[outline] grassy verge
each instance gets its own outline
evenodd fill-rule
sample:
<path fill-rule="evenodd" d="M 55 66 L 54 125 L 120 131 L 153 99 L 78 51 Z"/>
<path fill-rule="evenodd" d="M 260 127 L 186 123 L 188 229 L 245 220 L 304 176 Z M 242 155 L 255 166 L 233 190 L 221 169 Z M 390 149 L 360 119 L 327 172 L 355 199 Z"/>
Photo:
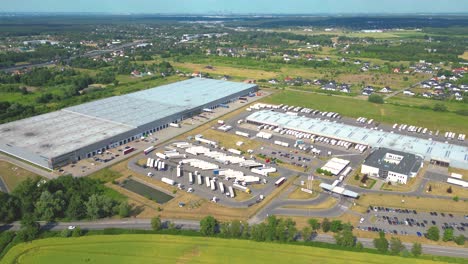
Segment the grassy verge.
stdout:
<path fill-rule="evenodd" d="M 3 180 L 10 191 L 14 190 L 21 182 L 29 178 L 30 178 L 41 177 L 29 171 L 21 168 L 15 165 L 8 162 L 2 161 L 0 161 L 0 176 Z"/>
<path fill-rule="evenodd" d="M 331 208 L 337 204 L 337 200 L 331 197 L 328 197 L 326 200 L 318 204 L 302 205 L 286 205 L 281 208 L 303 209 L 327 209 Z"/>
<path fill-rule="evenodd" d="M 401 195 L 375 194 L 362 194 L 358 200 L 356 200 L 356 206 L 352 207 L 352 209 L 361 212 L 365 212 L 370 205 L 382 206 L 387 207 L 402 208 L 415 209 L 421 211 L 434 211 L 449 212 L 456 213 L 465 214 L 468 207 L 468 202 L 462 201 L 457 202 L 452 200 L 431 198 L 423 197 L 417 197 Z"/>

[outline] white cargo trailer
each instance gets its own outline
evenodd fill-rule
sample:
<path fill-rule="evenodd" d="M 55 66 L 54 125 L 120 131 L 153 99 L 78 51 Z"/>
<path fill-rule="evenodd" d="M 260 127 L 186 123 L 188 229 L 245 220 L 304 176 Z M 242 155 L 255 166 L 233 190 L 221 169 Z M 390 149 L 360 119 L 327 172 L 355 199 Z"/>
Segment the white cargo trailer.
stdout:
<path fill-rule="evenodd" d="M 214 180 L 211 180 L 210 182 L 211 190 L 214 191 L 216 190 L 216 185 Z"/>
<path fill-rule="evenodd" d="M 197 178 L 198 184 L 201 185 L 203 184 L 202 176 L 199 174 L 198 173 Z"/>
<path fill-rule="evenodd" d="M 228 187 L 230 197 L 233 198 L 235 197 L 235 193 L 233 187 L 231 186 Z"/>
<path fill-rule="evenodd" d="M 190 171 L 189 174 L 189 183 L 192 184 L 194 183 L 194 180 L 193 175 Z"/>
<path fill-rule="evenodd" d="M 169 179 L 164 177 L 160 180 L 163 182 L 169 185 L 173 185 L 176 183 L 171 179 Z"/>
<path fill-rule="evenodd" d="M 181 165 L 178 165 L 177 168 L 177 177 L 179 177 L 183 176 L 182 173 L 182 169 Z"/>
<path fill-rule="evenodd" d="M 220 192 L 224 194 L 225 192 L 225 188 L 223 183 L 222 182 L 218 182 Z"/>

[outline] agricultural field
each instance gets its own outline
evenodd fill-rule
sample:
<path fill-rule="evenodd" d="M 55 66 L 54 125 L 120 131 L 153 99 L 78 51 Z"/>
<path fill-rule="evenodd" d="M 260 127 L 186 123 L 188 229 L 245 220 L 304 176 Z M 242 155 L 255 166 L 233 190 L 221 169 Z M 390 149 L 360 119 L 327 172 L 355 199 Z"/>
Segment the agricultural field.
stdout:
<path fill-rule="evenodd" d="M 465 117 L 449 112 L 436 112 L 429 109 L 424 109 L 405 107 L 388 104 L 376 104 L 350 97 L 326 95 L 296 91 L 283 91 L 264 99 L 266 103 L 295 105 L 317 109 L 324 111 L 330 111 L 337 112 L 345 116 L 356 118 L 361 116 L 373 119 L 378 122 L 384 122 L 389 124 L 398 123 L 403 123 L 426 127 L 431 130 L 450 131 L 454 131 L 458 133 L 468 133 L 468 123 Z M 431 117 L 429 118 L 420 118 L 422 117 Z"/>
<path fill-rule="evenodd" d="M 430 260 L 399 257 L 366 253 L 343 251 L 313 247 L 256 242 L 243 240 L 232 240 L 212 238 L 160 235 L 120 235 L 116 236 L 89 236 L 77 238 L 49 238 L 21 244 L 14 247 L 6 254 L 2 262 L 6 264 L 21 263 L 47 264 L 62 263 L 145 263 L 152 261 L 159 263 L 251 263 L 253 259 L 255 263 L 284 263 L 294 259 L 294 263 L 359 263 L 367 262 L 371 258 L 373 264 L 388 263 L 394 262 L 401 264 L 421 264 L 444 263 Z"/>

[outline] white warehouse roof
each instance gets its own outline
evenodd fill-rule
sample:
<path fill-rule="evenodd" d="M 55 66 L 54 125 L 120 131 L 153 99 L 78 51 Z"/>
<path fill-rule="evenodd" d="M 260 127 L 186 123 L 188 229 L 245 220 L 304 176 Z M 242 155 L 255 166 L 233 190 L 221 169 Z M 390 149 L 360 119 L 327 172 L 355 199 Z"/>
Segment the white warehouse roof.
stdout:
<path fill-rule="evenodd" d="M 262 110 L 249 115 L 246 119 L 247 121 L 271 125 L 303 132 L 337 139 L 359 144 L 368 145 L 372 147 L 383 147 L 422 156 L 426 160 L 435 159 L 449 162 L 451 166 L 464 169 L 468 169 L 468 147 L 409 136 L 359 127 L 311 118 L 299 116 L 288 115 L 284 113 L 267 110 Z"/>

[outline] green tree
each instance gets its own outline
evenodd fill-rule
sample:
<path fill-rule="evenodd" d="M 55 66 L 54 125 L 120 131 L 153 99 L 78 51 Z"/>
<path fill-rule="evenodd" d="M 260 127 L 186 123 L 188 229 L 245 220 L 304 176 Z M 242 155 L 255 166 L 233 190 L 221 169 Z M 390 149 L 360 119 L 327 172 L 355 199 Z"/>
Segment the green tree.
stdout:
<path fill-rule="evenodd" d="M 21 227 L 17 234 L 18 239 L 23 242 L 30 241 L 31 241 L 36 238 L 39 234 L 40 230 L 40 226 L 31 215 L 28 215 L 24 216 L 21 222 Z"/>
<path fill-rule="evenodd" d="M 119 216 L 122 218 L 129 217 L 131 210 L 131 209 L 130 205 L 126 202 L 121 202 L 119 206 Z"/>
<path fill-rule="evenodd" d="M 69 201 L 65 214 L 69 219 L 81 219 L 85 217 L 86 217 L 86 207 L 83 200 L 78 193 L 74 195 L 72 195 Z"/>
<path fill-rule="evenodd" d="M 391 254 L 396 255 L 400 253 L 405 247 L 404 246 L 399 238 L 392 237 L 390 241 L 390 250 Z"/>
<path fill-rule="evenodd" d="M 85 204 L 88 217 L 92 219 L 96 219 L 106 217 L 113 215 L 115 202 L 110 198 L 106 196 L 102 195 L 93 194 Z"/>
<path fill-rule="evenodd" d="M 75 230 L 74 228 L 72 232 L 72 237 L 79 237 L 83 235 L 82 229 L 78 226 L 76 228 L 75 226 Z"/>
<path fill-rule="evenodd" d="M 454 236 L 454 230 L 451 228 L 446 228 L 444 231 L 442 240 L 445 242 L 453 240 Z"/>
<path fill-rule="evenodd" d="M 151 224 L 152 228 L 154 231 L 158 231 L 162 229 L 162 222 L 159 216 L 155 217 L 154 216 L 151 220 Z"/>
<path fill-rule="evenodd" d="M 229 227 L 229 237 L 236 238 L 240 238 L 242 234 L 242 224 L 241 222 L 237 220 L 232 220 Z"/>
<path fill-rule="evenodd" d="M 382 96 L 375 94 L 371 94 L 370 96 L 369 94 L 368 101 L 370 102 L 379 104 L 383 104 L 384 102 L 384 100 Z"/>
<path fill-rule="evenodd" d="M 213 236 L 216 234 L 218 226 L 218 221 L 212 216 L 207 216 L 200 220 L 200 233 L 205 236 Z"/>
<path fill-rule="evenodd" d="M 357 242 L 356 245 L 356 249 L 361 250 L 364 248 L 363 244 L 361 242 Z"/>
<path fill-rule="evenodd" d="M 416 242 L 417 243 L 413 243 L 413 245 L 411 249 L 411 253 L 415 256 L 420 256 L 422 253 L 422 246 L 421 244 Z"/>
<path fill-rule="evenodd" d="M 433 226 L 429 228 L 427 232 L 427 238 L 434 241 L 438 241 L 440 238 L 440 232 L 438 227 L 434 226 Z"/>
<path fill-rule="evenodd" d="M 39 219 L 47 221 L 51 221 L 55 219 L 58 213 L 61 212 L 65 202 L 62 198 L 63 192 L 60 190 L 53 194 L 46 190 L 46 191 L 42 192 L 39 198 L 35 205 L 35 211 Z"/>
<path fill-rule="evenodd" d="M 343 224 L 342 224 L 341 220 L 335 220 L 331 221 L 330 227 L 330 231 L 331 231 L 335 233 L 336 233 L 342 230 L 342 228 Z"/>
<path fill-rule="evenodd" d="M 443 112 L 447 111 L 447 106 L 441 103 L 436 103 L 433 108 L 433 110 L 439 112 Z"/>
<path fill-rule="evenodd" d="M 326 233 L 326 232 L 330 231 L 331 225 L 330 220 L 329 222 L 328 218 L 324 218 L 321 224 L 322 230 L 322 231 Z"/>
<path fill-rule="evenodd" d="M 6 193 L 0 192 L 0 222 L 5 223 L 11 222 L 19 219 L 21 215 L 21 207 L 20 200 L 14 196 L 10 195 Z"/>
<path fill-rule="evenodd" d="M 309 226 L 305 226 L 301 231 L 301 235 L 304 241 L 306 241 L 310 240 L 311 237 L 313 232 L 311 227 Z"/>
<path fill-rule="evenodd" d="M 465 243 L 465 237 L 464 235 L 461 235 L 454 237 L 454 239 L 453 239 L 456 244 L 459 245 L 464 245 Z"/>
<path fill-rule="evenodd" d="M 335 235 L 334 237 L 336 241 L 336 244 L 341 246 L 348 247 L 354 247 L 356 244 L 356 238 L 353 234 L 351 229 L 350 228 L 346 228 L 336 234 Z"/>
<path fill-rule="evenodd" d="M 375 238 L 373 241 L 375 248 L 381 253 L 385 253 L 388 251 L 389 243 L 385 236 L 384 232 L 380 231 L 382 232 L 379 232 L 379 238 Z"/>
<path fill-rule="evenodd" d="M 66 238 L 71 236 L 71 231 L 67 229 L 63 229 L 60 234 L 60 236 Z"/>
<path fill-rule="evenodd" d="M 308 220 L 308 223 L 312 229 L 312 231 L 316 232 L 320 227 L 320 222 L 316 219 L 312 218 Z"/>

